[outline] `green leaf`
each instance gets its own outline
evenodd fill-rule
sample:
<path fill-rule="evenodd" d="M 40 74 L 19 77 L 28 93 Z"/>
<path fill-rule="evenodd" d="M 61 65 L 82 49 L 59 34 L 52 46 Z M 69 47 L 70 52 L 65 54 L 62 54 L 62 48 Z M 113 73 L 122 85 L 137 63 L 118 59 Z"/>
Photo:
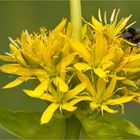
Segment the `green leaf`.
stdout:
<path fill-rule="evenodd" d="M 135 135 L 140 136 L 140 129 L 134 125 L 134 124 L 127 120 L 119 118 L 117 118 L 109 116 L 106 116 L 102 117 L 102 120 L 107 121 L 107 122 L 112 124 L 116 126 L 117 128 L 123 132 L 127 132 L 127 133 Z"/>
<path fill-rule="evenodd" d="M 8 110 L 2 109 L 0 109 L 0 126 L 5 129 L 9 132 L 15 135 L 20 138 L 29 139 L 61 139 L 64 137 L 65 131 L 65 125 L 66 125 L 64 120 L 62 119 L 53 117 L 51 121 L 47 124 L 43 125 L 40 125 L 40 123 L 41 113 L 32 111 L 25 111 L 13 112 Z"/>
<path fill-rule="evenodd" d="M 73 115 L 71 117 L 67 118 L 67 123 L 66 127 L 67 131 L 66 132 L 65 139 L 68 139 L 75 140 L 79 138 L 81 128 L 81 124 L 79 120 Z"/>
<path fill-rule="evenodd" d="M 80 120 L 83 126 L 83 133 L 82 131 L 83 138 L 88 139 L 124 139 L 126 140 L 131 139 L 135 139 L 140 140 L 140 129 L 135 126 L 135 125 L 128 121 L 120 118 L 116 118 L 111 116 L 101 116 L 96 119 L 94 119 L 90 116 Z"/>

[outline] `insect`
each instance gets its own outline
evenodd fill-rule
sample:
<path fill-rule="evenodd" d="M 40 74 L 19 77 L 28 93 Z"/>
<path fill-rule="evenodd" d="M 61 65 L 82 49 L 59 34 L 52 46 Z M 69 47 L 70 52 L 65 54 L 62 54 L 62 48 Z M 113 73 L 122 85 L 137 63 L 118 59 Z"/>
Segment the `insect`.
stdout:
<path fill-rule="evenodd" d="M 140 49 L 140 28 L 127 28 L 129 29 L 125 29 L 122 34 L 123 35 L 120 35 L 129 41 L 133 43 L 137 44 L 137 45 Z"/>

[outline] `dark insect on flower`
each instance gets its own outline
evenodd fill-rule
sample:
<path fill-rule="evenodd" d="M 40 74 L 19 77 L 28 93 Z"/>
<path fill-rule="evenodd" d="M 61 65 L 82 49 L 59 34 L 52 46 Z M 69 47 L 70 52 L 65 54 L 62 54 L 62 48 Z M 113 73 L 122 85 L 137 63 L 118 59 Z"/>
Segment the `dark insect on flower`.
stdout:
<path fill-rule="evenodd" d="M 129 41 L 133 43 L 137 44 L 137 45 L 140 49 L 140 28 L 129 28 L 125 30 L 124 31 L 121 36 L 128 40 Z"/>

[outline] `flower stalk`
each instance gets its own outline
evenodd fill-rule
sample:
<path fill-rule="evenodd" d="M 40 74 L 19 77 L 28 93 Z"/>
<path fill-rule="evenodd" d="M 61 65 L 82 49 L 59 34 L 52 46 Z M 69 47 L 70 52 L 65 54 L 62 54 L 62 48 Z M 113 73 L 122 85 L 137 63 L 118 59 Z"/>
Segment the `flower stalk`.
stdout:
<path fill-rule="evenodd" d="M 81 31 L 82 27 L 81 14 L 81 1 L 79 0 L 70 0 L 70 8 L 71 20 L 73 27 L 73 38 L 79 40 L 80 42 L 81 38 Z"/>

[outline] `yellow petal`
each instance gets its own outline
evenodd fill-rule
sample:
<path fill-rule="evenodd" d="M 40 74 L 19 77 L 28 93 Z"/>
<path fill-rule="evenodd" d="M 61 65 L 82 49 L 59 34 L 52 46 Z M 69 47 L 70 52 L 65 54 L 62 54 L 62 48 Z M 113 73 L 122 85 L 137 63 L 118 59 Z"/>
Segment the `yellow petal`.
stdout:
<path fill-rule="evenodd" d="M 65 80 L 66 71 L 66 67 L 71 64 L 74 59 L 74 58 L 76 54 L 72 53 L 74 54 L 71 54 L 63 58 L 59 64 L 60 70 L 60 75 L 61 79 Z"/>
<path fill-rule="evenodd" d="M 54 97 L 50 94 L 49 93 L 45 93 L 39 97 L 40 99 L 52 102 L 56 102 L 55 101 Z"/>
<path fill-rule="evenodd" d="M 48 87 L 48 91 L 52 96 L 56 97 L 58 94 L 58 90 L 54 88 L 52 84 L 51 83 Z"/>
<path fill-rule="evenodd" d="M 108 49 L 108 52 L 106 54 L 104 54 L 104 57 L 102 56 L 103 55 L 98 53 L 97 58 L 96 59 L 98 59 L 98 55 L 100 58 L 98 61 L 100 61 L 101 60 L 101 62 L 100 62 L 101 64 L 111 63 L 113 58 L 114 58 L 115 53 L 114 53 L 115 51 L 113 45 L 112 48 Z M 101 48 L 98 48 L 98 46 L 97 46 L 97 49 L 101 49 Z M 106 49 L 107 50 L 107 49 Z M 97 51 L 98 51 L 98 50 Z M 102 52 L 103 53 L 103 52 Z M 101 56 L 100 56 L 101 55 Z"/>
<path fill-rule="evenodd" d="M 104 71 L 114 65 L 115 64 L 110 61 L 107 62 L 102 65 L 102 70 Z"/>
<path fill-rule="evenodd" d="M 54 30 L 54 33 L 58 33 L 62 31 L 65 26 L 66 22 L 66 19 L 63 19 L 61 22 L 61 24 L 60 22 Z"/>
<path fill-rule="evenodd" d="M 116 35 L 120 33 L 123 28 L 124 28 L 131 17 L 132 15 L 129 16 L 125 18 L 122 18 L 118 24 L 117 25 L 115 30 L 114 31 L 115 36 Z"/>
<path fill-rule="evenodd" d="M 81 96 L 76 96 L 76 99 L 81 99 L 82 102 L 82 100 L 85 101 L 93 101 L 93 100 L 90 96 L 86 95 L 81 95 L 83 96 L 79 95 Z M 73 99 L 72 102 L 73 104 Z M 74 101 L 74 103 L 75 103 L 75 102 Z"/>
<path fill-rule="evenodd" d="M 114 64 L 115 63 L 119 63 L 123 56 L 124 56 L 124 52 L 123 49 L 116 46 L 114 48 L 113 54 L 114 52 L 113 59 Z M 111 53 L 111 52 L 110 51 L 110 53 Z"/>
<path fill-rule="evenodd" d="M 72 23 L 68 22 L 66 34 L 66 36 L 71 37 L 72 33 Z"/>
<path fill-rule="evenodd" d="M 86 63 L 78 63 L 74 64 L 74 66 L 77 70 L 81 71 L 90 69 L 90 66 Z"/>
<path fill-rule="evenodd" d="M 124 96 L 114 99 L 108 99 L 105 103 L 109 105 L 116 105 L 124 103 L 131 101 L 134 97 L 135 96 Z"/>
<path fill-rule="evenodd" d="M 33 57 L 33 55 L 28 53 L 29 52 L 22 51 L 22 55 L 23 55 L 26 61 L 26 63 L 35 68 L 38 68 L 36 67 L 40 66 L 39 62 L 37 58 Z"/>
<path fill-rule="evenodd" d="M 12 56 L 0 55 L 0 60 L 7 61 L 15 61 L 15 60 Z"/>
<path fill-rule="evenodd" d="M 100 105 L 94 102 L 90 102 L 90 108 L 93 110 L 97 109 Z"/>
<path fill-rule="evenodd" d="M 23 93 L 24 92 L 29 96 L 35 98 L 36 98 L 38 97 L 34 95 L 34 90 L 23 89 Z"/>
<path fill-rule="evenodd" d="M 106 111 L 110 113 L 117 113 L 118 111 L 119 110 L 114 110 L 110 108 L 106 105 L 102 105 L 101 108 L 101 109 Z"/>
<path fill-rule="evenodd" d="M 6 73 L 18 75 L 25 77 L 27 77 L 31 76 L 31 71 L 32 69 L 31 68 L 27 68 L 23 67 L 19 64 L 6 64 L 0 67 L 0 69 L 1 71 Z"/>
<path fill-rule="evenodd" d="M 131 68 L 127 68 L 123 69 L 127 72 L 134 73 L 140 72 L 140 67 L 133 67 Z"/>
<path fill-rule="evenodd" d="M 131 86 L 137 88 L 137 86 L 135 82 L 131 80 L 127 79 L 122 81 L 124 85 Z"/>
<path fill-rule="evenodd" d="M 18 77 L 17 79 L 9 83 L 3 87 L 3 89 L 10 88 L 14 87 L 19 85 L 25 81 L 26 81 L 31 78 L 27 77 Z"/>
<path fill-rule="evenodd" d="M 111 15 L 110 19 L 110 23 L 112 23 L 114 20 L 116 9 L 114 9 Z"/>
<path fill-rule="evenodd" d="M 101 98 L 99 97 L 102 96 L 102 95 L 105 90 L 106 86 L 106 81 L 104 79 L 100 78 L 98 78 L 97 83 L 97 87 L 96 85 L 97 89 L 96 87 L 97 91 L 97 95 L 96 93 L 97 98 Z"/>
<path fill-rule="evenodd" d="M 72 106 L 78 103 L 78 102 L 85 101 L 92 101 L 92 99 L 88 96 L 76 96 L 75 98 L 70 101 L 69 100 L 69 104 L 73 105 Z"/>
<path fill-rule="evenodd" d="M 80 54 L 83 58 L 83 59 L 89 63 L 91 63 L 91 54 L 90 53 L 82 43 L 76 40 L 72 40 L 71 42 L 71 46 L 74 51 Z"/>
<path fill-rule="evenodd" d="M 41 69 L 31 69 L 31 74 L 39 77 L 44 77 L 44 79 L 48 78 L 48 75 L 47 70 Z"/>
<path fill-rule="evenodd" d="M 77 72 L 79 80 L 82 82 L 85 81 L 86 83 L 86 87 L 89 93 L 94 97 L 96 96 L 96 92 L 94 83 L 91 83 L 87 76 L 80 72 Z"/>
<path fill-rule="evenodd" d="M 87 31 L 87 24 L 85 24 L 82 28 L 82 38 L 83 40 L 86 35 Z"/>
<path fill-rule="evenodd" d="M 6 73 L 18 75 L 22 77 L 38 76 L 43 76 L 47 78 L 48 76 L 47 77 L 47 72 L 45 70 L 41 69 L 36 69 L 28 68 L 24 67 L 19 64 L 6 64 L 0 67 L 0 69 L 1 71 Z"/>
<path fill-rule="evenodd" d="M 128 43 L 126 44 L 130 45 L 134 47 L 135 46 L 136 48 L 137 44 L 131 42 L 125 39 L 121 38 L 118 39 L 121 40 L 123 42 Z"/>
<path fill-rule="evenodd" d="M 77 107 L 70 105 L 72 104 L 66 103 L 61 106 L 63 109 L 71 112 L 76 110 L 77 108 Z"/>
<path fill-rule="evenodd" d="M 92 23 L 96 28 L 96 30 L 101 30 L 99 31 L 103 30 L 103 27 L 101 23 L 97 20 L 96 19 L 93 15 L 92 17 Z"/>
<path fill-rule="evenodd" d="M 99 77 L 104 78 L 107 76 L 105 71 L 104 71 L 100 68 L 96 68 L 94 69 L 95 75 L 96 73 Z"/>
<path fill-rule="evenodd" d="M 116 80 L 117 82 L 116 77 L 113 77 L 112 80 L 111 80 L 109 85 L 103 94 L 102 98 L 105 100 L 113 95 L 113 91 L 114 91 L 116 84 Z"/>
<path fill-rule="evenodd" d="M 95 42 L 96 40 L 95 49 L 95 53 L 94 51 L 95 59 L 94 57 L 95 61 L 94 59 L 95 63 L 95 66 L 98 66 L 101 62 L 102 58 L 103 60 L 106 55 L 108 50 L 107 49 L 107 42 L 104 38 L 103 34 L 99 32 L 98 31 L 95 35 L 95 40 L 96 38 Z"/>
<path fill-rule="evenodd" d="M 139 64 L 140 59 L 133 61 L 130 62 L 130 61 L 124 66 L 127 68 L 132 68 L 132 69 L 136 67 L 140 67 L 140 62 Z"/>
<path fill-rule="evenodd" d="M 107 14 L 105 10 L 104 15 L 104 22 L 106 26 L 107 23 Z"/>
<path fill-rule="evenodd" d="M 120 10 L 119 8 L 114 19 L 113 24 L 112 22 L 112 27 L 115 27 L 117 23 L 118 19 L 118 15 L 119 15 Z"/>
<path fill-rule="evenodd" d="M 41 124 L 45 124 L 49 122 L 51 119 L 55 111 L 58 109 L 59 105 L 54 103 L 52 103 L 52 105 L 51 103 L 43 113 L 41 117 Z"/>
<path fill-rule="evenodd" d="M 130 90 L 126 89 L 125 88 L 125 93 L 131 95 L 132 95 L 140 97 L 140 92 L 134 92 Z"/>
<path fill-rule="evenodd" d="M 129 62 L 138 61 L 140 61 L 140 54 L 136 54 L 132 56 L 131 57 L 129 60 Z"/>
<path fill-rule="evenodd" d="M 86 88 L 86 82 L 82 82 L 82 83 L 77 85 L 74 89 L 70 90 L 67 94 L 66 92 L 66 100 L 69 100 L 73 98 L 81 92 Z"/>
<path fill-rule="evenodd" d="M 61 63 L 61 68 L 64 69 L 69 65 L 70 65 L 72 61 L 73 61 L 76 54 L 74 53 L 69 55 L 65 57 L 64 57 L 60 63 Z"/>
<path fill-rule="evenodd" d="M 58 86 L 60 91 L 63 92 L 67 92 L 68 90 L 68 86 L 61 78 L 57 77 L 55 79 L 56 84 L 55 82 L 56 86 Z"/>
<path fill-rule="evenodd" d="M 19 48 L 18 50 L 13 44 L 9 44 L 11 45 L 9 46 L 11 50 L 18 62 L 24 66 L 28 66 L 23 58 L 23 57 L 20 51 L 19 52 Z"/>
<path fill-rule="evenodd" d="M 128 59 L 128 63 L 124 66 L 127 68 L 129 68 L 140 67 L 140 62 L 139 64 L 140 59 L 140 55 L 138 54 L 131 56 L 129 60 Z"/>
<path fill-rule="evenodd" d="M 51 102 L 55 102 L 55 100 L 53 96 L 48 93 L 45 93 L 39 96 L 37 96 L 34 94 L 34 90 L 31 90 L 23 89 L 23 92 L 29 96 L 33 98 L 37 98 L 40 99 Z"/>
<path fill-rule="evenodd" d="M 35 87 L 34 93 L 36 96 L 40 96 L 42 92 L 43 94 L 45 90 L 46 91 L 48 87 L 49 81 L 50 80 L 46 80 L 44 81 L 38 86 L 37 87 L 36 89 Z"/>
<path fill-rule="evenodd" d="M 127 78 L 125 77 L 120 77 L 115 75 L 111 75 L 110 73 L 109 77 L 114 78 L 116 78 L 116 80 L 123 80 Z"/>
<path fill-rule="evenodd" d="M 98 12 L 98 17 L 100 22 L 102 23 L 101 11 L 99 7 Z"/>
<path fill-rule="evenodd" d="M 24 89 L 23 91 L 28 95 L 34 97 L 39 97 L 44 94 L 44 93 L 47 89 L 49 81 L 47 80 L 45 81 L 43 81 L 40 85 L 35 88 L 35 90 L 30 90 Z"/>

